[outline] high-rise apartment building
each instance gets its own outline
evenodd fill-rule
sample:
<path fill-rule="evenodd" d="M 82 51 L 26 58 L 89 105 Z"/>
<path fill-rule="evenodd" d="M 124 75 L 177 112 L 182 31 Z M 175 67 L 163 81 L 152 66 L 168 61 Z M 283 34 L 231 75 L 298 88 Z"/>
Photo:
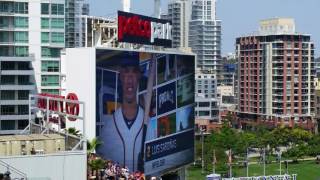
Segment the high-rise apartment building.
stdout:
<path fill-rule="evenodd" d="M 82 17 L 84 15 L 89 15 L 89 4 L 86 3 L 85 0 L 66 0 L 65 9 L 65 26 L 66 46 L 67 48 L 78 47 L 85 47 L 86 29 L 85 23 L 86 25 L 86 23 Z"/>
<path fill-rule="evenodd" d="M 82 0 L 40 0 L 36 1 L 24 0 L 10 0 L 6 1 L 0 1 L 0 39 L 1 83 L 1 121 L 8 134 L 15 131 L 7 131 L 20 129 L 24 126 L 23 122 L 28 119 L 25 115 L 28 103 L 26 98 L 32 90 L 36 90 L 31 93 L 43 93 L 60 94 L 62 90 L 61 87 L 61 70 L 60 51 L 65 48 L 67 43 L 69 47 L 83 46 L 82 39 L 83 38 L 81 30 L 87 27 L 81 22 L 81 15 L 88 13 L 88 5 Z"/>
<path fill-rule="evenodd" d="M 217 83 L 216 76 L 213 74 L 203 74 L 197 73 L 195 78 L 196 82 L 196 86 L 195 88 L 196 92 L 195 103 L 196 101 L 195 114 L 196 119 L 207 120 L 211 122 L 219 122 L 219 115 L 217 95 Z"/>
<path fill-rule="evenodd" d="M 36 72 L 36 80 L 38 92 L 56 94 L 60 94 L 60 81 L 61 75 L 60 66 L 60 52 L 65 46 L 65 0 L 57 0 L 53 1 L 39 1 L 29 2 L 29 7 L 30 11 L 28 19 L 29 17 L 30 24 L 32 21 L 32 29 L 29 29 L 29 31 L 33 36 L 29 38 L 33 41 L 30 48 L 30 53 L 34 53 L 36 58 L 33 64 Z"/>
<path fill-rule="evenodd" d="M 32 23 L 36 23 L 31 19 L 29 17 L 33 10 L 29 5 L 28 1 L 1 1 L 0 4 L 0 134 L 14 134 L 22 131 L 28 124 L 28 104 L 29 93 L 36 90 L 34 72 L 31 63 L 35 63 L 36 54 L 33 49 L 34 39 L 34 34 L 29 30 L 34 28 Z"/>
<path fill-rule="evenodd" d="M 166 15 L 162 15 L 161 18 L 169 20 L 172 22 L 172 47 L 174 48 L 178 48 L 180 47 L 185 48 L 189 47 L 189 31 L 190 9 L 190 0 L 176 0 L 168 3 L 168 14 Z"/>
<path fill-rule="evenodd" d="M 189 23 L 189 45 L 192 49 L 193 52 L 197 54 L 197 67 L 202 71 L 211 73 L 215 73 L 219 71 L 219 67 L 221 59 L 221 21 L 216 18 L 216 0 L 192 0 L 191 5 L 191 19 Z"/>
<path fill-rule="evenodd" d="M 238 104 L 239 112 L 238 116 L 243 126 L 263 123 L 273 127 L 282 124 L 292 127 L 296 124 L 308 129 L 312 129 L 314 125 L 313 121 L 314 113 L 314 79 L 315 75 L 314 60 L 314 45 L 309 35 L 297 33 L 296 34 L 294 20 L 287 18 L 276 18 L 260 21 L 260 29 L 258 34 L 251 35 L 240 37 L 236 39 L 236 54 L 238 62 Z"/>
<path fill-rule="evenodd" d="M 195 100 L 197 104 L 196 109 L 196 124 L 208 126 L 213 123 L 220 123 L 218 103 L 216 92 L 217 86 L 217 75 L 221 58 L 221 21 L 216 18 L 216 0 L 190 0 L 191 11 L 191 15 L 189 23 L 189 46 L 197 56 L 196 63 L 196 94 L 196 98 Z"/>

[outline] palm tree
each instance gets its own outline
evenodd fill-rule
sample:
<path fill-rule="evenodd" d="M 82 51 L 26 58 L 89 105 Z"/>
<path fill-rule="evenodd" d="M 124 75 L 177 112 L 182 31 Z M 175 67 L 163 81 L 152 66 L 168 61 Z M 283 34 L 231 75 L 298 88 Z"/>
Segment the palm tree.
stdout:
<path fill-rule="evenodd" d="M 91 176 L 95 176 L 96 179 L 99 179 L 100 176 L 99 171 L 105 167 L 105 161 L 102 159 L 97 157 L 88 161 L 88 171 L 89 179 Z"/>
<path fill-rule="evenodd" d="M 71 127 L 66 130 L 68 134 L 74 135 L 79 137 L 81 135 L 79 129 L 78 131 L 75 127 Z"/>
<path fill-rule="evenodd" d="M 87 144 L 87 150 L 88 154 L 91 154 L 95 152 L 95 149 L 99 147 L 102 143 L 96 136 L 95 138 L 93 138 L 90 142 L 88 139 Z"/>

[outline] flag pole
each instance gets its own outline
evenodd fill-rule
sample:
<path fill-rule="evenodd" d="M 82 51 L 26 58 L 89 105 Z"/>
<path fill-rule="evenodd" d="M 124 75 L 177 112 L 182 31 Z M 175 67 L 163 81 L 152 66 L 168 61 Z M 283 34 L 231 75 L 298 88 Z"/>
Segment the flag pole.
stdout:
<path fill-rule="evenodd" d="M 263 149 L 264 151 L 263 159 L 264 163 L 264 168 L 263 171 L 264 169 L 263 173 L 264 171 L 264 175 L 265 177 L 266 164 L 266 159 L 265 148 Z"/>
<path fill-rule="evenodd" d="M 216 161 L 215 150 L 213 150 L 213 174 L 215 174 L 215 167 Z"/>
<path fill-rule="evenodd" d="M 229 153 L 229 176 L 231 179 L 232 175 L 232 152 L 230 148 Z"/>
<path fill-rule="evenodd" d="M 248 151 L 248 147 L 247 149 L 246 160 L 246 164 L 247 168 L 246 166 L 246 172 L 248 178 L 249 176 L 249 162 Z"/>

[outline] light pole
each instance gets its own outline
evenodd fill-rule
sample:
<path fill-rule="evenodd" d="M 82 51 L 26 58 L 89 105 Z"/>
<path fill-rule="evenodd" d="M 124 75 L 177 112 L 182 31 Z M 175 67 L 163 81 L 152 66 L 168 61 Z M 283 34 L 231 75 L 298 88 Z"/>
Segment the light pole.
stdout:
<path fill-rule="evenodd" d="M 200 154 L 202 154 L 201 161 L 202 171 L 201 171 L 203 175 L 204 173 L 204 134 L 203 134 L 205 130 L 202 128 L 200 128 L 201 138 L 202 153 Z"/>
<path fill-rule="evenodd" d="M 280 176 L 281 174 L 281 150 L 279 150 L 279 159 L 280 169 L 279 167 L 280 171 Z"/>
<path fill-rule="evenodd" d="M 232 152 L 230 148 L 229 151 L 229 178 L 232 178 Z"/>
<path fill-rule="evenodd" d="M 266 166 L 265 168 L 266 162 L 265 149 L 266 148 L 263 149 L 264 151 L 263 159 L 264 163 L 264 175 L 265 177 L 265 172 Z"/>
<path fill-rule="evenodd" d="M 213 150 L 213 174 L 215 174 L 215 169 L 216 159 L 215 150 Z"/>
<path fill-rule="evenodd" d="M 246 167 L 247 165 L 246 170 L 247 177 L 249 177 L 249 156 L 247 155 L 249 155 L 248 151 L 249 153 L 248 149 L 250 148 L 247 148 L 246 161 Z"/>

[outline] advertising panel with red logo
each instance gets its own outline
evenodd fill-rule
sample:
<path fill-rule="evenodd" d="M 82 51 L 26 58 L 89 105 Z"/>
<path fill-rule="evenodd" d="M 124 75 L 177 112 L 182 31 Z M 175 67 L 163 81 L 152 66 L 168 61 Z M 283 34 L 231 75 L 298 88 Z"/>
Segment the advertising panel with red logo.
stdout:
<path fill-rule="evenodd" d="M 150 52 L 117 50 L 97 49 L 96 54 L 96 109 L 97 127 L 96 131 L 99 139 L 104 143 L 97 149 L 97 153 L 105 158 L 114 162 L 123 167 L 127 167 L 130 172 L 141 172 L 147 175 L 159 175 L 168 171 L 193 162 L 194 158 L 194 66 L 195 56 L 193 55 L 158 52 Z"/>
<path fill-rule="evenodd" d="M 156 45 L 159 46 L 171 47 L 172 27 L 171 22 L 166 20 L 154 18 L 146 16 L 131 13 L 120 11 L 118 11 L 118 42 L 124 42 L 142 44 Z"/>

